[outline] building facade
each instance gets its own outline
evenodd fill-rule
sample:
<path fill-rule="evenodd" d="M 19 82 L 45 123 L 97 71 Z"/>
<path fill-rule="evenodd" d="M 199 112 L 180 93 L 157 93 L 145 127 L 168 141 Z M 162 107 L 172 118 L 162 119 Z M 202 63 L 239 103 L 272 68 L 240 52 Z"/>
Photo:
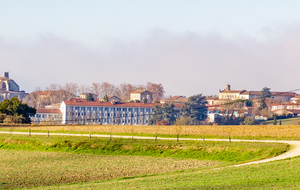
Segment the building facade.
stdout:
<path fill-rule="evenodd" d="M 137 90 L 131 93 L 130 94 L 130 100 L 133 101 L 138 101 L 142 102 L 145 98 L 146 99 L 148 103 L 152 103 L 153 101 L 153 97 L 152 93 L 146 90 Z"/>
<path fill-rule="evenodd" d="M 20 91 L 19 89 L 19 85 L 13 80 L 9 78 L 9 73 L 7 72 L 5 72 L 3 77 L 0 77 L 0 102 L 1 102 L 6 99 L 9 99 L 13 97 L 16 97 L 21 100 L 27 95 L 25 92 L 26 91 Z"/>
<path fill-rule="evenodd" d="M 116 125 L 148 125 L 149 119 L 153 113 L 154 104 L 145 103 L 123 103 L 91 101 L 87 101 L 84 99 L 76 99 L 74 98 L 69 100 L 62 102 L 60 109 L 62 116 L 62 124 L 91 124 Z"/>
<path fill-rule="evenodd" d="M 261 98 L 261 91 L 256 91 L 238 90 L 231 90 L 231 87 L 228 83 L 225 88 L 224 90 L 219 90 L 219 99 L 222 100 L 228 100 L 245 99 L 254 100 L 252 99 L 257 99 Z M 275 92 L 273 91 L 272 90 L 270 99 L 285 102 L 291 101 L 289 100 L 297 95 L 297 94 L 293 92 Z"/>
<path fill-rule="evenodd" d="M 51 109 L 43 108 L 41 109 L 37 109 L 37 111 L 35 115 L 30 117 L 32 125 L 33 124 L 61 124 L 62 122 L 62 114 L 60 110 L 61 109 Z"/>

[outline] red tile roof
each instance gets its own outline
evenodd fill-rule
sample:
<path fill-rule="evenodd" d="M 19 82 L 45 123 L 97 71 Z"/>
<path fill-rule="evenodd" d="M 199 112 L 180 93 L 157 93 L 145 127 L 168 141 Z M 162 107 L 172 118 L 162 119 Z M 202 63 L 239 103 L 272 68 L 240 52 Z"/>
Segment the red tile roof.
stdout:
<path fill-rule="evenodd" d="M 132 102 L 124 103 L 116 103 L 114 104 L 110 102 L 100 102 L 96 100 L 97 101 L 87 101 L 84 99 L 78 99 L 72 98 L 72 99 L 65 101 L 64 101 L 66 105 L 75 106 L 95 106 L 112 107 L 145 107 L 150 108 L 155 107 L 153 106 L 157 104 L 141 103 L 130 103 Z"/>

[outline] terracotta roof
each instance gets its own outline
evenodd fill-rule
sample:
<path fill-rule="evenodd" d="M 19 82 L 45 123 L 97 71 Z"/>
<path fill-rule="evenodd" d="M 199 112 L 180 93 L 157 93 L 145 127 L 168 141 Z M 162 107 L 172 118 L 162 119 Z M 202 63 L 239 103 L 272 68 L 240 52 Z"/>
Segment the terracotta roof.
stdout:
<path fill-rule="evenodd" d="M 246 90 L 222 90 L 224 91 L 220 91 L 219 93 L 242 93 Z"/>
<path fill-rule="evenodd" d="M 285 105 L 300 105 L 300 103 L 297 103 L 288 102 L 284 103 L 274 103 L 270 105 L 272 106 Z"/>
<path fill-rule="evenodd" d="M 293 99 L 300 99 L 300 95 L 297 95 L 297 96 L 290 98 Z"/>
<path fill-rule="evenodd" d="M 155 104 L 143 103 L 133 103 L 129 102 L 123 103 L 118 103 L 112 104 L 111 102 L 107 102 L 91 101 L 87 101 L 84 99 L 78 99 L 72 98 L 72 99 L 65 101 L 64 101 L 66 105 L 75 106 L 95 106 L 112 107 L 147 107 L 151 108 L 154 107 Z"/>
<path fill-rule="evenodd" d="M 38 94 L 43 95 L 47 95 L 47 96 L 51 95 L 51 91 L 43 91 Z"/>
<path fill-rule="evenodd" d="M 208 97 L 210 98 L 206 98 L 206 100 L 218 100 L 220 98 L 216 98 Z"/>
<path fill-rule="evenodd" d="M 271 96 L 295 96 L 298 95 L 294 92 L 271 92 Z"/>
<path fill-rule="evenodd" d="M 40 108 L 42 109 L 37 109 L 37 113 L 52 113 L 55 114 L 53 113 L 61 114 L 61 111 L 58 109 L 52 109 Z"/>

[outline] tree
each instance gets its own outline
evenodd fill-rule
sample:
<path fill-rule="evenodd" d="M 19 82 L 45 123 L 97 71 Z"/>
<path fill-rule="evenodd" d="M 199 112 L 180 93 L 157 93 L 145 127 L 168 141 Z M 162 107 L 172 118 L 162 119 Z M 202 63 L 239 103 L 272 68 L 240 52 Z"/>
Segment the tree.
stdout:
<path fill-rule="evenodd" d="M 261 91 L 260 105 L 259 110 L 261 110 L 268 107 L 266 103 L 266 99 L 270 97 L 271 97 L 271 95 L 270 88 L 264 87 Z"/>
<path fill-rule="evenodd" d="M 36 109 L 28 106 L 28 105 L 21 102 L 18 98 L 14 97 L 13 97 L 9 100 L 7 99 L 0 103 L 0 113 L 2 113 L 9 116 L 21 116 L 22 118 L 22 123 L 30 123 L 31 121 L 29 117 L 30 116 L 36 114 Z"/>
<path fill-rule="evenodd" d="M 273 125 L 277 125 L 277 115 L 275 113 L 274 115 L 273 118 L 274 116 Z"/>
<path fill-rule="evenodd" d="M 152 93 L 153 94 L 153 98 L 154 102 L 156 100 L 160 100 L 164 98 L 164 94 L 165 92 L 162 84 L 161 83 L 157 84 L 149 82 L 148 82 L 145 87 L 144 89 L 146 89 Z"/>
<path fill-rule="evenodd" d="M 207 118 L 207 111 L 206 102 L 207 104 L 205 97 L 201 95 L 203 94 L 200 94 L 196 95 L 189 97 L 188 102 L 185 103 L 180 109 L 183 116 L 189 117 L 193 120 L 193 124 L 199 124 L 199 123 Z"/>
<path fill-rule="evenodd" d="M 106 94 L 103 98 L 104 103 L 105 102 L 108 102 L 109 99 L 107 95 Z"/>
<path fill-rule="evenodd" d="M 153 112 L 153 114 L 149 120 L 149 124 L 153 124 L 162 123 L 160 122 L 167 124 L 174 124 L 176 120 L 177 116 L 177 111 L 173 108 L 176 107 L 172 104 L 165 104 L 163 105 L 155 105 Z"/>
<path fill-rule="evenodd" d="M 89 93 L 86 98 L 86 101 L 94 101 L 94 98 L 92 94 L 90 93 Z"/>

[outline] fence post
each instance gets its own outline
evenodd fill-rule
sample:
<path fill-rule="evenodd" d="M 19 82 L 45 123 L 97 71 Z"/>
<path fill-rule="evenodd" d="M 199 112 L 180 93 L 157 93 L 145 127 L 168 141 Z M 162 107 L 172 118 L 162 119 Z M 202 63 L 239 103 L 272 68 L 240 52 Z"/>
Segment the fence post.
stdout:
<path fill-rule="evenodd" d="M 157 141 L 157 132 L 155 135 L 155 141 Z"/>
<path fill-rule="evenodd" d="M 91 131 L 89 131 L 89 139 L 91 139 Z"/>
<path fill-rule="evenodd" d="M 203 134 L 203 140 L 205 143 L 205 134 Z"/>
<path fill-rule="evenodd" d="M 231 143 L 231 137 L 229 135 L 229 143 Z"/>
<path fill-rule="evenodd" d="M 49 139 L 49 129 L 47 132 L 47 136 Z"/>
<path fill-rule="evenodd" d="M 179 142 L 179 134 L 177 134 L 177 142 Z"/>
<path fill-rule="evenodd" d="M 28 130 L 29 134 L 29 138 L 31 135 L 31 129 Z"/>
<path fill-rule="evenodd" d="M 112 141 L 112 133 L 110 133 L 110 141 Z"/>
<path fill-rule="evenodd" d="M 69 138 L 70 136 L 70 128 L 69 130 Z"/>

